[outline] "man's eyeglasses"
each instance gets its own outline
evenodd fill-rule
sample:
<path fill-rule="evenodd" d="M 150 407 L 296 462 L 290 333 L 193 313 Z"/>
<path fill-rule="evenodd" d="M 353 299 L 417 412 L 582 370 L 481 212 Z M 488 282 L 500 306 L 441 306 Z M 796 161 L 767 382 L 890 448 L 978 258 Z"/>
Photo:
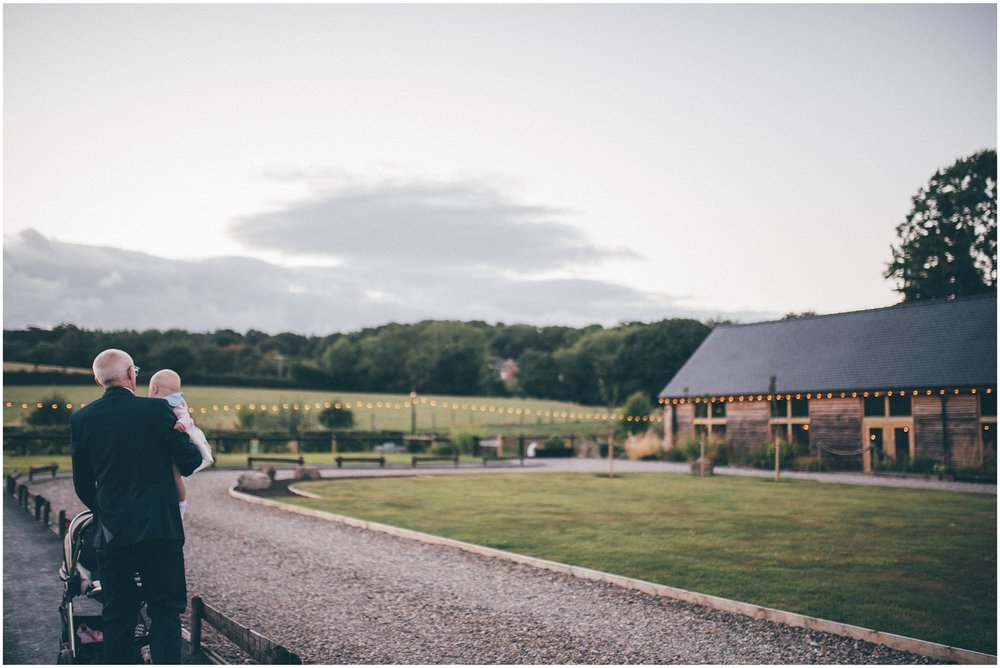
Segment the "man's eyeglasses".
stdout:
<path fill-rule="evenodd" d="M 134 377 L 137 378 L 139 374 L 140 369 L 141 368 L 135 365 L 132 365 L 131 368 L 133 371 Z"/>

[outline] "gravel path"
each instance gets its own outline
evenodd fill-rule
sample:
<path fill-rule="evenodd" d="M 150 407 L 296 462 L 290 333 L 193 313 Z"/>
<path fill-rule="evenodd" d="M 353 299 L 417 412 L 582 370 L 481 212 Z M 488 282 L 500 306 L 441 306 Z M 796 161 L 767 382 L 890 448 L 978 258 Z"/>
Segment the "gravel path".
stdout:
<path fill-rule="evenodd" d="M 299 654 L 306 663 L 339 664 L 683 664 L 935 663 L 923 657 L 845 638 L 748 618 L 439 546 L 433 546 L 246 503 L 227 495 L 239 471 L 209 471 L 190 477 L 186 551 L 189 590 L 233 618 Z M 68 481 L 56 481 L 39 490 L 57 506 L 79 507 Z M 354 471 L 327 470 L 325 476 L 358 474 Z M 245 661 L 237 651 L 226 655 L 232 663 Z M 228 648 L 210 643 L 219 652 Z"/>

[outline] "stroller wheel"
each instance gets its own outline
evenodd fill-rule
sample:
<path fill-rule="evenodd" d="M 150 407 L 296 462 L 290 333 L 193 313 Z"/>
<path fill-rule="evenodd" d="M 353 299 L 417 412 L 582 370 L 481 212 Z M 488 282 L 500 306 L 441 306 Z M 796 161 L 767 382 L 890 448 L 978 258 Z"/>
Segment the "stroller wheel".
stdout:
<path fill-rule="evenodd" d="M 65 648 L 60 651 L 57 660 L 56 664 L 74 664 L 74 659 L 73 652 L 69 648 Z"/>

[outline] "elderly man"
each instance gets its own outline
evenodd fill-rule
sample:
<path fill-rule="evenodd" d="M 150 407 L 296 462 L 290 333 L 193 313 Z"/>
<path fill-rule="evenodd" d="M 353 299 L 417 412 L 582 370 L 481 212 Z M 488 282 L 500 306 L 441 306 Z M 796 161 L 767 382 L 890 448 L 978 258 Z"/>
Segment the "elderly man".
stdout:
<path fill-rule="evenodd" d="M 94 539 L 103 591 L 104 645 L 106 663 L 132 663 L 136 656 L 133 634 L 139 602 L 133 576 L 139 574 L 150 620 L 150 650 L 154 663 L 181 664 L 180 616 L 187 604 L 183 551 L 184 537 L 172 467 L 176 465 L 183 476 L 190 475 L 203 459 L 186 434 L 173 428 L 177 419 L 165 400 L 135 397 L 136 381 L 139 369 L 127 353 L 111 348 L 100 353 L 92 363 L 96 382 L 106 390 L 101 398 L 74 412 L 70 419 L 74 486 L 79 499 L 94 512 Z"/>

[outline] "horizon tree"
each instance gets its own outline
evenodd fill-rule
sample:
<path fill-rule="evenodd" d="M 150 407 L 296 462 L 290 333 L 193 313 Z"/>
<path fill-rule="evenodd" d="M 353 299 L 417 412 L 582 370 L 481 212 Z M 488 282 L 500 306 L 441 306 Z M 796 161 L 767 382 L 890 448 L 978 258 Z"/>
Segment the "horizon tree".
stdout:
<path fill-rule="evenodd" d="M 897 281 L 894 290 L 901 293 L 905 302 L 925 299 L 962 297 L 996 291 L 996 272 L 997 158 L 995 149 L 988 149 L 958 160 L 954 164 L 935 173 L 912 199 L 912 207 L 905 220 L 896 227 L 899 244 L 891 246 L 892 259 L 888 264 L 883 277 Z"/>

